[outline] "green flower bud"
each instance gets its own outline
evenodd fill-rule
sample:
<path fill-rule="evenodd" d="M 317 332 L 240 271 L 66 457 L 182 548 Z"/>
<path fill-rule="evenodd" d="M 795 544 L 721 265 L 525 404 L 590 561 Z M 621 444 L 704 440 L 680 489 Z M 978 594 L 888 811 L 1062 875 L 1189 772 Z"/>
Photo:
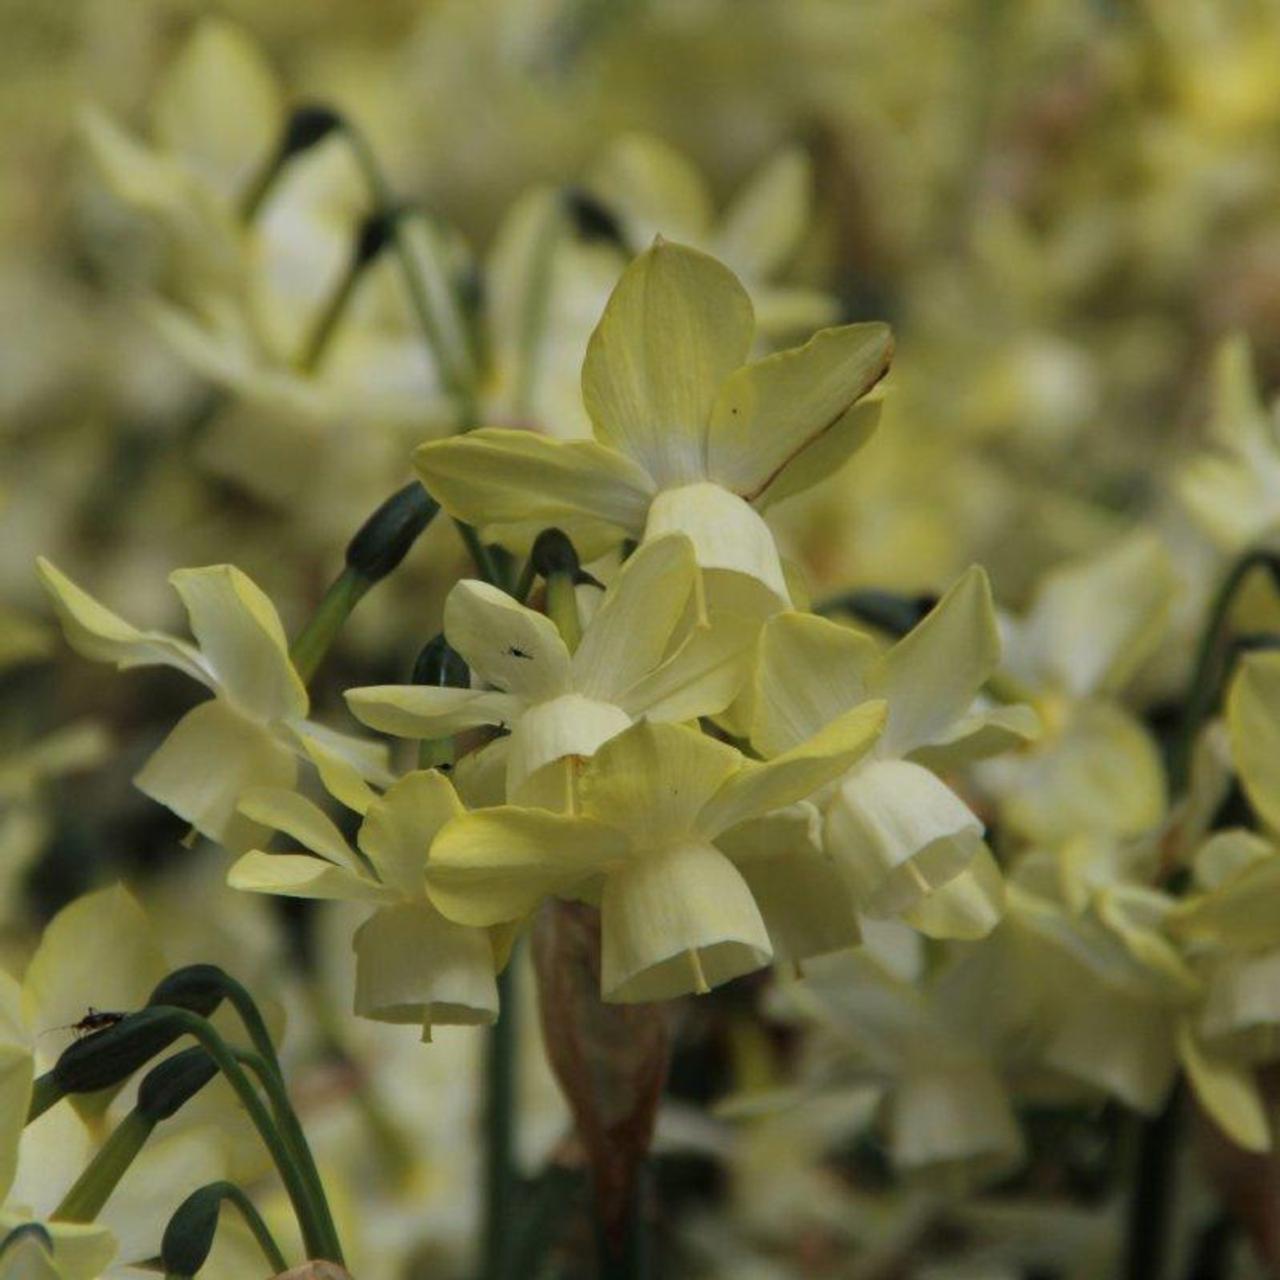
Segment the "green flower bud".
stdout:
<path fill-rule="evenodd" d="M 140 1082 L 137 1098 L 137 1110 L 153 1124 L 171 1117 L 218 1074 L 217 1064 L 202 1047 L 194 1047 L 179 1052 L 152 1069 Z"/>
<path fill-rule="evenodd" d="M 282 161 L 308 150 L 345 125 L 338 111 L 322 104 L 304 104 L 295 109 L 286 124 L 279 148 L 279 159 Z"/>
<path fill-rule="evenodd" d="M 580 563 L 576 550 L 568 537 L 559 528 L 545 528 L 537 537 L 530 552 L 530 561 L 536 573 L 547 579 L 556 574 L 574 578 L 580 571 Z"/>
<path fill-rule="evenodd" d="M 448 643 L 443 634 L 437 634 L 420 652 L 415 662 L 411 677 L 411 684 L 428 686 L 466 688 L 470 686 L 470 670 L 466 662 Z"/>
<path fill-rule="evenodd" d="M 207 1018 L 213 1014 L 226 996 L 228 979 L 224 971 L 214 964 L 193 964 L 176 970 L 163 979 L 154 989 L 147 1002 L 150 1006 L 167 1006 L 185 1009 Z"/>
<path fill-rule="evenodd" d="M 230 1181 L 219 1181 L 200 1188 L 187 1197 L 173 1214 L 165 1230 L 161 1243 L 160 1258 L 164 1272 L 171 1277 L 195 1277 L 205 1264 L 212 1249 L 223 1203 L 229 1200 L 237 1207 L 257 1239 L 274 1271 L 282 1272 L 287 1265 L 257 1212 L 243 1191 Z"/>
<path fill-rule="evenodd" d="M 622 226 L 614 211 L 596 196 L 580 187 L 568 187 L 563 196 L 565 208 L 579 237 L 585 241 L 606 241 L 625 251 L 629 248 Z"/>
<path fill-rule="evenodd" d="M 61 1055 L 49 1073 L 63 1094 L 94 1092 L 118 1085 L 171 1044 L 184 1030 L 182 1023 L 170 1008 L 149 1007 L 128 1015 L 116 1024 L 73 1043 Z"/>
<path fill-rule="evenodd" d="M 400 564 L 416 540 L 438 512 L 439 506 L 416 480 L 407 485 L 382 503 L 365 522 L 350 541 L 346 553 L 346 565 L 370 584 L 386 576 Z"/>

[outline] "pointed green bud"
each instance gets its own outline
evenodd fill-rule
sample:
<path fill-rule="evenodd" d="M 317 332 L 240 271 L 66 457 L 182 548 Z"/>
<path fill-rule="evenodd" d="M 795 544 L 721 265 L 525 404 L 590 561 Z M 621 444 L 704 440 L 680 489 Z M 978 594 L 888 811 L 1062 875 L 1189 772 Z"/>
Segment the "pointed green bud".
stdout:
<path fill-rule="evenodd" d="M 530 553 L 530 561 L 536 573 L 548 580 L 554 575 L 563 575 L 573 579 L 580 571 L 580 561 L 571 540 L 560 529 L 552 527 L 543 530 L 536 538 Z"/>
<path fill-rule="evenodd" d="M 606 241 L 625 251 L 630 251 L 621 223 L 613 210 L 591 192 L 579 187 L 568 187 L 563 194 L 564 205 L 579 238 L 584 241 Z"/>
<path fill-rule="evenodd" d="M 54 1065 L 49 1074 L 63 1094 L 94 1092 L 118 1085 L 170 1045 L 184 1030 L 182 1021 L 171 1008 L 157 1006 L 147 1008 L 127 1015 L 114 1025 L 76 1041 L 65 1050 Z"/>
<path fill-rule="evenodd" d="M 207 1018 L 213 1014 L 226 996 L 229 980 L 227 975 L 220 967 L 210 964 L 194 964 L 174 970 L 156 986 L 147 1002 L 149 1006 L 168 1006 L 185 1009 Z"/>
<path fill-rule="evenodd" d="M 257 1212 L 243 1191 L 232 1182 L 219 1181 L 200 1188 L 186 1198 L 171 1217 L 162 1238 L 160 1256 L 164 1271 L 169 1277 L 195 1277 L 204 1266 L 212 1249 L 223 1203 L 229 1200 L 238 1208 L 256 1237 L 274 1272 L 283 1272 L 287 1265 Z"/>
<path fill-rule="evenodd" d="M 165 1060 L 148 1072 L 139 1085 L 136 1109 L 153 1124 L 171 1117 L 218 1074 L 218 1066 L 202 1047 L 194 1047 L 182 1051 Z"/>
<path fill-rule="evenodd" d="M 337 111 L 323 104 L 303 104 L 294 110 L 287 123 L 280 143 L 279 156 L 282 161 L 308 150 L 317 145 L 332 133 L 342 128 L 344 124 L 342 117 Z"/>
<path fill-rule="evenodd" d="M 401 563 L 416 540 L 428 526 L 439 510 L 439 506 L 418 481 L 410 483 L 383 502 L 364 523 L 351 540 L 346 551 L 346 565 L 370 584 L 386 576 Z"/>
<path fill-rule="evenodd" d="M 411 683 L 424 686 L 469 688 L 471 683 L 470 670 L 467 663 L 448 643 L 443 634 L 437 634 L 420 652 L 415 662 L 411 677 Z"/>

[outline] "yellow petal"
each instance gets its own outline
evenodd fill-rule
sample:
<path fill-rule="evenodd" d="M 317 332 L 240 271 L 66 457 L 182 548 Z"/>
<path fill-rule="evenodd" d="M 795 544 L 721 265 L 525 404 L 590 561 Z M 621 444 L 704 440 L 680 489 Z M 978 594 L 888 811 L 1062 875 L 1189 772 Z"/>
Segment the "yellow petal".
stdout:
<path fill-rule="evenodd" d="M 983 825 L 950 789 L 926 769 L 904 761 L 874 760 L 853 771 L 827 806 L 825 846 L 851 880 L 862 911 L 873 918 L 885 918 L 909 909 L 963 872 L 982 847 Z"/>
<path fill-rule="evenodd" d="M 352 811 L 363 814 L 376 796 L 369 782 L 385 789 L 395 778 L 389 767 L 389 754 L 385 745 L 334 730 L 310 720 L 292 720 L 281 728 L 314 765 L 326 790 Z"/>
<path fill-rule="evenodd" d="M 749 298 L 732 273 L 707 255 L 683 246 L 659 240 L 625 269 L 589 342 L 583 368 L 582 393 L 598 439 L 641 464 L 661 487 L 704 479 L 706 439 L 712 408 L 722 383 L 747 357 L 755 325 Z"/>
<path fill-rule="evenodd" d="M 711 836 L 750 819 L 809 797 L 819 788 L 841 776 L 871 750 L 885 723 L 885 703 L 873 700 L 840 715 L 807 741 L 766 762 L 745 761 L 724 783 L 698 816 L 698 831 Z"/>
<path fill-rule="evenodd" d="M 306 691 L 288 656 L 288 643 L 274 605 L 249 577 L 231 565 L 220 565 L 203 568 L 176 570 L 169 578 L 188 610 L 191 628 L 204 657 L 227 696 L 246 714 L 265 721 L 291 716 L 305 716 L 309 706 Z"/>
<path fill-rule="evenodd" d="M 816 616 L 792 611 L 768 619 L 760 634 L 757 667 L 754 680 L 751 742 L 766 756 L 778 755 L 811 737 L 837 715 L 867 700 L 866 678 L 880 650 L 873 640 L 860 632 Z"/>
<path fill-rule="evenodd" d="M 1177 1033 L 1179 1055 L 1201 1106 L 1223 1132 L 1237 1145 L 1249 1151 L 1262 1152 L 1270 1150 L 1272 1145 L 1271 1127 L 1264 1102 L 1251 1067 L 1211 1053 L 1195 1034 L 1189 1020 L 1180 1021 Z"/>
<path fill-rule="evenodd" d="M 853 456 L 870 440 L 880 423 L 882 404 L 876 392 L 854 404 L 826 430 L 814 438 L 779 469 L 772 480 L 753 498 L 753 506 L 763 513 L 777 503 L 807 491 L 835 476 Z"/>
<path fill-rule="evenodd" d="M 193 825 L 201 833 L 235 851 L 263 841 L 267 831 L 236 813 L 240 797 L 251 788 L 264 785 L 290 789 L 297 777 L 296 757 L 261 725 L 243 716 L 226 702 L 216 698 L 199 705 L 183 717 L 133 780 L 140 790 Z"/>
<path fill-rule="evenodd" d="M 558 441 L 526 431 L 486 428 L 468 434 L 421 445 L 414 454 L 414 465 L 430 493 L 454 517 L 482 527 L 527 524 L 562 527 L 577 543 L 575 519 L 598 533 L 601 526 L 614 530 L 616 539 L 640 534 L 655 486 L 651 477 L 634 461 L 594 441 Z"/>
<path fill-rule="evenodd" d="M 749 276 L 763 278 L 785 266 L 808 227 L 813 183 L 812 165 L 806 153 L 798 148 L 789 148 L 766 161 L 739 191 L 727 209 L 716 239 L 716 250 L 724 259 Z"/>
<path fill-rule="evenodd" d="M 620 860 L 627 852 L 627 841 L 617 830 L 588 819 L 558 815 L 543 810 L 503 807 L 461 815 L 444 826 L 432 846 L 427 875 L 429 899 L 449 918 L 461 924 L 488 926 L 523 918 L 545 897 L 568 890 Z"/>
<path fill-rule="evenodd" d="M 803 803 L 736 827 L 717 838 L 715 845 L 734 862 L 747 884 L 766 924 L 776 964 L 797 964 L 810 958 L 856 946 L 861 939 L 856 905 L 849 887 L 820 845 L 820 820 L 812 806 Z"/>
<path fill-rule="evenodd" d="M 669 721 L 687 721 L 721 712 L 732 702 L 750 673 L 756 628 L 754 621 L 712 609 L 706 627 L 695 627 L 669 658 L 618 695 L 618 703 L 630 716 Z"/>
<path fill-rule="evenodd" d="M 635 551 L 618 573 L 584 632 L 572 659 L 573 682 L 577 690 L 588 697 L 611 701 L 659 666 L 685 613 L 698 571 L 692 543 L 686 537 L 674 535 L 649 541 Z"/>
<path fill-rule="evenodd" d="M 24 1022 L 22 1006 L 22 989 L 12 977 L 6 973 L 0 975 L 0 1203 L 10 1190 L 17 1167 L 19 1144 L 25 1126 L 34 1075 L 34 1060 L 30 1043 L 30 1035 Z"/>
<path fill-rule="evenodd" d="M 154 101 L 156 139 L 230 202 L 241 192 L 275 148 L 283 121 L 283 99 L 264 54 L 237 26 L 216 18 L 206 18 L 197 25 L 158 84 Z"/>
<path fill-rule="evenodd" d="M 443 628 L 451 646 L 466 660 L 475 676 L 503 691 L 530 702 L 570 691 L 570 655 L 553 622 L 545 615 L 524 607 L 498 588 L 476 580 L 464 580 L 455 584 L 446 601 Z"/>
<path fill-rule="evenodd" d="M 37 565 L 42 582 L 57 611 L 68 641 L 77 652 L 92 660 L 115 663 L 120 670 L 142 665 L 166 665 L 175 667 L 209 687 L 215 687 L 212 673 L 192 645 L 160 632 L 139 630 L 100 604 L 64 575 L 46 559 L 38 558 Z"/>
<path fill-rule="evenodd" d="M 712 415 L 707 450 L 707 476 L 751 501 L 762 493 L 792 459 L 832 427 L 886 374 L 894 347 L 890 332 L 884 324 L 867 323 L 822 330 L 803 346 L 767 356 L 735 371 L 720 391 Z"/>
<path fill-rule="evenodd" d="M 1280 900 L 1280 857 L 1272 853 L 1248 863 L 1209 893 L 1188 900 L 1173 912 L 1170 924 L 1179 937 L 1194 942 L 1209 942 L 1244 950 L 1267 949 L 1280 944 L 1280 920 L 1275 906 Z"/>
<path fill-rule="evenodd" d="M 1227 715 L 1233 757 L 1248 799 L 1269 829 L 1280 832 L 1280 653 L 1258 653 L 1246 656 L 1240 664 L 1228 694 Z"/>
<path fill-rule="evenodd" d="M 345 696 L 352 713 L 363 723 L 380 731 L 410 738 L 430 738 L 447 736 L 483 725 L 511 725 L 520 709 L 520 702 L 508 694 L 490 690 L 387 685 L 350 689 Z"/>
<path fill-rule="evenodd" d="M 359 846 L 373 864 L 382 882 L 405 896 L 421 898 L 425 895 L 424 873 L 432 841 L 447 821 L 463 812 L 463 807 L 448 779 L 437 770 L 419 770 L 407 774 L 369 807 L 358 837 Z"/>
<path fill-rule="evenodd" d="M 1209 976 L 1198 1025 L 1199 1034 L 1212 1050 L 1241 1062 L 1260 1064 L 1274 1060 L 1280 1040 L 1280 951 L 1275 949 L 1258 953 L 1230 953 L 1214 964 Z"/>
<path fill-rule="evenodd" d="M 579 780 L 579 797 L 582 813 L 625 831 L 635 846 L 648 849 L 691 834 L 701 810 L 740 766 L 742 757 L 733 748 L 686 726 L 641 721 L 602 745 Z"/>
<path fill-rule="evenodd" d="M 1003 917 L 1005 905 L 1005 884 L 998 865 L 989 849 L 984 845 L 979 848 L 972 861 L 960 874 L 902 913 L 903 919 L 926 936 L 937 939 L 955 939 L 973 941 L 986 937 Z"/>
<path fill-rule="evenodd" d="M 493 950 L 487 932 L 450 922 L 426 901 L 389 906 L 376 911 L 354 934 L 353 943 L 357 959 L 355 1009 L 358 1016 L 395 1024 L 448 1025 L 474 1025 L 493 1022 L 498 1014 L 498 994 L 495 980 Z"/>
<path fill-rule="evenodd" d="M 395 896 L 369 877 L 363 877 L 319 857 L 303 853 L 273 852 L 251 850 L 237 859 L 228 872 L 227 883 L 234 889 L 290 897 L 325 900 L 386 901 Z"/>
<path fill-rule="evenodd" d="M 989 581 L 984 570 L 975 566 L 966 571 L 922 621 L 890 650 L 870 681 L 870 692 L 889 701 L 889 720 L 879 749 L 884 755 L 902 755 L 945 735 L 969 710 L 977 694 L 1000 659 L 1000 640 Z"/>
<path fill-rule="evenodd" d="M 661 1000 L 705 990 L 769 964 L 772 952 L 766 927 L 744 878 L 723 853 L 704 843 L 684 843 L 644 853 L 606 876 L 601 909 L 602 946 L 601 989 L 605 1000 L 624 1002 Z"/>
<path fill-rule="evenodd" d="M 761 619 L 792 603 L 773 534 L 759 514 L 740 497 L 715 483 L 693 483 L 662 490 L 652 502 L 643 536 L 646 542 L 671 533 L 685 534 L 694 544 L 697 561 L 704 577 L 707 604 Z"/>
<path fill-rule="evenodd" d="M 358 859 L 337 827 L 320 808 L 297 792 L 284 788 L 252 787 L 242 794 L 238 808 L 242 815 L 268 829 L 286 834 L 329 861 L 354 872 L 361 870 Z"/>

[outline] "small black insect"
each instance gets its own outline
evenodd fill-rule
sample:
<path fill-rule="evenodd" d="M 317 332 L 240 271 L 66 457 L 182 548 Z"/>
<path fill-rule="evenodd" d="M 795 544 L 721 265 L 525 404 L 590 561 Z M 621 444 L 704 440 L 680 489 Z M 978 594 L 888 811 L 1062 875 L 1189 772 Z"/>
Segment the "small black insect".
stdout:
<path fill-rule="evenodd" d="M 533 655 L 514 645 L 510 645 L 506 652 L 511 656 L 522 659 L 529 660 L 533 660 Z"/>
<path fill-rule="evenodd" d="M 123 1012 L 97 1010 L 91 1005 L 84 1016 L 77 1022 L 60 1027 L 53 1028 L 49 1031 L 71 1031 L 79 1039 L 117 1024 L 126 1016 Z"/>

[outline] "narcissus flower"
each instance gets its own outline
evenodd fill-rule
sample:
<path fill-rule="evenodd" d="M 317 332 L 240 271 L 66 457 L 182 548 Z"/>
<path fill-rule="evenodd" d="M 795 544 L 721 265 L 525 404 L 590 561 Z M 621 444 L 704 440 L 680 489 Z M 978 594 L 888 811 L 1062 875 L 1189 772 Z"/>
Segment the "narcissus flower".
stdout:
<path fill-rule="evenodd" d="M 891 333 L 883 324 L 857 324 L 821 331 L 803 346 L 747 363 L 754 331 L 752 303 L 734 275 L 714 259 L 681 245 L 658 241 L 623 272 L 588 346 L 583 368 L 582 393 L 596 433 L 593 441 L 553 440 L 527 432 L 487 429 L 421 446 L 414 460 L 431 493 L 456 517 L 515 537 L 554 523 L 584 549 L 680 531 L 691 538 L 712 599 L 745 614 L 761 616 L 789 605 L 790 597 L 775 542 L 759 511 L 777 499 L 806 489 L 836 468 L 864 442 L 875 423 L 876 407 L 860 401 L 886 373 L 892 353 Z"/>
<path fill-rule="evenodd" d="M 249 787 L 270 785 L 288 789 L 295 781 L 299 756 L 311 761 L 337 797 L 363 806 L 372 797 L 369 781 L 385 787 L 391 782 L 383 747 L 325 727 L 307 718 L 310 699 L 290 660 L 283 627 L 271 601 L 244 573 L 229 565 L 176 570 L 169 578 L 187 610 L 196 645 L 159 631 L 139 630 L 91 597 L 43 558 L 38 569 L 72 647 L 89 659 L 115 663 L 120 670 L 145 665 L 172 666 L 208 687 L 216 696 L 186 713 L 134 780 L 142 791 L 186 820 L 203 834 L 234 849 L 261 841 L 265 829 L 235 812 L 240 797 Z"/>
<path fill-rule="evenodd" d="M 870 699 L 884 699 L 888 708 L 887 727 L 871 751 L 819 803 L 824 813 L 826 849 L 851 884 L 860 909 L 871 917 L 886 917 L 917 909 L 933 894 L 963 873 L 983 854 L 983 878 L 998 901 L 999 876 L 985 851 L 982 822 L 933 771 L 1019 744 L 1036 731 L 1035 715 L 1025 706 L 976 706 L 980 691 L 999 661 L 1000 645 L 986 573 L 976 567 L 967 572 L 917 627 L 886 653 L 866 634 L 820 617 L 793 612 L 777 614 L 760 633 L 758 665 L 751 694 L 751 741 L 767 758 L 792 749 L 840 715 Z M 951 932 L 940 919 L 935 927 Z"/>
<path fill-rule="evenodd" d="M 698 572 L 691 543 L 682 536 L 666 536 L 639 549 L 622 568 L 572 655 L 550 619 L 518 603 L 495 587 L 467 579 L 453 587 L 445 607 L 445 637 L 488 688 L 467 689 L 388 685 L 348 691 L 352 712 L 371 727 L 410 737 L 432 739 L 484 724 L 511 730 L 505 745 L 508 801 L 564 807 L 565 771 L 548 767 L 571 756 L 586 757 L 638 717 L 682 721 L 720 712 L 732 699 L 745 675 L 752 630 L 730 616 L 715 614 L 708 627 L 694 625 L 692 615 Z"/>
<path fill-rule="evenodd" d="M 605 743 L 584 768 L 577 784 L 577 812 L 571 815 L 507 806 L 466 814 L 447 825 L 437 838 L 428 872 L 428 892 L 442 912 L 463 924 L 482 926 L 523 918 L 548 896 L 584 897 L 600 903 L 602 918 L 602 995 L 609 1001 L 650 1001 L 705 990 L 770 962 L 772 920 L 792 935 L 803 928 L 804 898 L 819 921 L 825 910 L 822 875 L 808 877 L 794 840 L 752 840 L 746 826 L 799 801 L 845 770 L 870 748 L 884 721 L 883 703 L 869 703 L 838 719 L 814 738 L 766 763 L 749 761 L 733 748 L 687 727 L 642 721 Z M 793 858 L 797 875 L 786 875 Z"/>
<path fill-rule="evenodd" d="M 500 938 L 485 930 L 465 927 L 444 918 L 426 897 L 426 874 L 434 839 L 443 825 L 465 811 L 450 782 L 436 770 L 410 772 L 366 807 L 354 851 L 324 812 L 302 796 L 288 790 L 254 789 L 243 797 L 240 811 L 262 827 L 278 829 L 301 842 L 310 852 L 247 852 L 232 866 L 227 880 L 235 888 L 301 898 L 351 900 L 373 904 L 376 910 L 357 930 L 354 940 L 357 962 L 355 1010 L 358 1015 L 385 1022 L 421 1025 L 427 1039 L 434 1024 L 475 1024 L 493 1021 L 499 1009 L 494 966 L 507 957 Z"/>
<path fill-rule="evenodd" d="M 1141 531 L 1088 558 L 1056 568 L 1044 577 L 1024 618 L 1004 620 L 1004 669 L 1039 712 L 1045 730 L 1033 747 L 983 766 L 982 778 L 1000 798 L 1002 821 L 1029 840 L 1052 844 L 1085 832 L 1131 838 L 1154 828 L 1165 814 L 1166 788 L 1163 765 L 1153 736 L 1117 698 L 1154 651 L 1164 633 L 1178 584 L 1167 552 L 1155 536 Z"/>
<path fill-rule="evenodd" d="M 695 246 L 724 262 L 741 279 L 752 299 L 761 333 L 774 339 L 831 323 L 837 310 L 835 298 L 815 290 L 772 282 L 789 264 L 808 228 L 811 215 L 813 178 L 810 159 L 798 148 L 785 149 L 768 159 L 736 193 L 720 218 L 714 216 L 711 189 L 689 158 L 654 136 L 635 133 L 614 142 L 588 176 L 585 184 L 619 215 L 629 244 L 639 249 L 658 235 Z"/>

